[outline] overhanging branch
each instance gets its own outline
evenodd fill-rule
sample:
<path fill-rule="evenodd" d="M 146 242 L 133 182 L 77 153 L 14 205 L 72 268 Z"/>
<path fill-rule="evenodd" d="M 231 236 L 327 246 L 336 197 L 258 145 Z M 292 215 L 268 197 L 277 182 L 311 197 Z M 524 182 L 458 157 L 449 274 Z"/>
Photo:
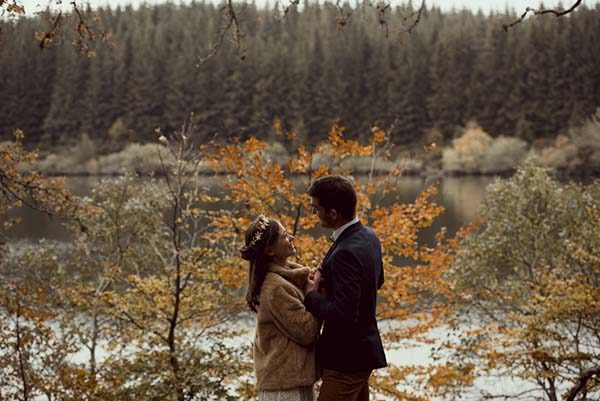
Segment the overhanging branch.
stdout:
<path fill-rule="evenodd" d="M 530 14 L 537 15 L 552 14 L 559 17 L 572 13 L 575 9 L 581 5 L 582 0 L 577 0 L 571 7 L 565 10 L 549 9 L 535 9 L 531 7 L 527 7 L 524 13 L 518 19 L 513 22 L 509 24 L 504 24 L 502 28 L 506 31 L 511 28 L 520 23 Z"/>

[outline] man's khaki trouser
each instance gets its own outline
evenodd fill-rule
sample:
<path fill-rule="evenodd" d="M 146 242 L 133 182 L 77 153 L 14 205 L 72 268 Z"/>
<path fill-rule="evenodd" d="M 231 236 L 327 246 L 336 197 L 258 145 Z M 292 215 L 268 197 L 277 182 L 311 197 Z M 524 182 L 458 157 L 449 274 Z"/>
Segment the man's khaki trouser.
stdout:
<path fill-rule="evenodd" d="M 319 394 L 318 401 L 369 401 L 369 387 L 368 380 L 372 371 L 357 372 L 349 373 L 325 369 L 322 376 L 322 384 Z"/>

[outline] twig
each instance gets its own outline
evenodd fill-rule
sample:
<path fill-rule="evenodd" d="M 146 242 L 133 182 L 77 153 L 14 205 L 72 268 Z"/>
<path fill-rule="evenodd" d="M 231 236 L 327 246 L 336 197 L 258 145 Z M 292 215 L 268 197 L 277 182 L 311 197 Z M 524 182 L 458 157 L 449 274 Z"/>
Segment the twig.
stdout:
<path fill-rule="evenodd" d="M 403 19 L 405 22 L 410 19 L 413 19 L 413 21 L 407 28 L 400 30 L 400 34 L 401 33 L 405 32 L 411 34 L 413 30 L 419 23 L 421 19 L 423 11 L 424 11 L 425 7 L 425 0 L 423 0 L 420 7 L 417 11 L 413 11 L 410 15 L 403 17 Z"/>
<path fill-rule="evenodd" d="M 58 27 L 60 25 L 62 18 L 62 11 L 60 11 L 54 20 L 54 21 L 50 30 L 44 34 L 42 38 L 40 39 L 39 46 L 41 50 L 42 50 L 48 47 L 56 33 L 59 32 Z"/>
<path fill-rule="evenodd" d="M 504 24 L 502 28 L 506 31 L 511 28 L 520 23 L 526 18 L 529 13 L 535 15 L 554 14 L 557 18 L 573 12 L 575 9 L 581 5 L 582 0 L 576 0 L 574 4 L 568 9 L 562 11 L 554 9 L 535 9 L 531 7 L 527 7 L 521 16 L 516 20 L 509 24 Z"/>
<path fill-rule="evenodd" d="M 507 400 L 512 399 L 517 399 L 529 394 L 534 393 L 539 391 L 539 389 L 535 388 L 530 388 L 532 389 L 525 390 L 519 393 L 513 394 L 499 394 L 495 395 L 488 393 L 482 394 L 482 399 L 486 400 L 501 399 Z"/>
<path fill-rule="evenodd" d="M 585 388 L 588 381 L 594 376 L 600 376 L 600 366 L 589 369 L 583 372 L 578 379 L 574 387 L 572 387 L 565 399 L 565 401 L 574 401 L 578 394 Z"/>
<path fill-rule="evenodd" d="M 285 18 L 291 9 L 298 6 L 300 2 L 300 0 L 289 0 L 289 4 L 287 6 L 284 10 L 282 17 L 277 20 L 281 22 L 284 18 Z M 279 3 L 278 1 L 276 4 L 276 8 Z"/>
<path fill-rule="evenodd" d="M 217 34 L 217 42 L 205 57 L 199 59 L 198 63 L 195 65 L 198 67 L 216 55 L 223 44 L 227 32 L 233 27 L 234 30 L 233 35 L 233 40 L 235 44 L 236 50 L 242 61 L 245 59 L 245 54 L 242 45 L 243 34 L 242 34 L 237 14 L 234 6 L 232 0 L 228 0 L 226 5 L 220 9 L 220 12 L 224 12 L 228 19 L 225 25 Z"/>

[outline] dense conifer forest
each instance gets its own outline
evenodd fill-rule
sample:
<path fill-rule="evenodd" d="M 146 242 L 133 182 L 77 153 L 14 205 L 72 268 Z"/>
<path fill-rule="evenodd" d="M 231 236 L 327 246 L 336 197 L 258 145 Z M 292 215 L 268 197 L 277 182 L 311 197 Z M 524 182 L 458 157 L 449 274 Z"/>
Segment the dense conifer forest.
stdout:
<path fill-rule="evenodd" d="M 210 51 L 223 17 L 218 6 L 204 3 L 185 5 L 171 4 L 96 10 L 104 29 L 112 33 L 113 45 L 94 44 L 95 57 L 85 58 L 67 43 L 40 51 L 34 34 L 47 28 L 48 22 L 41 16 L 0 23 L 4 40 L 0 47 L 0 132 L 4 137 L 17 127 L 26 131 L 28 141 L 55 146 L 75 140 L 84 133 L 97 142 L 156 140 L 156 126 L 165 132 L 178 128 L 190 112 L 198 122 L 198 143 L 212 137 L 257 136 L 268 140 L 274 119 L 280 118 L 285 127 L 298 129 L 300 140 L 312 143 L 325 137 L 332 120 L 338 116 L 350 137 L 368 137 L 370 125 L 394 126 L 394 141 L 400 144 L 419 143 L 431 128 L 439 128 L 446 139 L 454 137 L 459 126 L 474 118 L 491 136 L 510 135 L 528 140 L 553 137 L 592 114 L 600 104 L 600 10 L 581 7 L 568 17 L 556 18 L 550 15 L 531 18 L 505 32 L 501 25 L 517 18 L 515 10 L 489 15 L 467 11 L 444 12 L 434 7 L 427 7 L 413 33 L 384 32 L 372 8 L 357 9 L 342 30 L 336 23 L 336 8 L 311 2 L 284 15 L 279 8 L 260 9 L 250 3 L 240 11 L 245 59 L 226 41 L 214 57 L 199 63 Z M 407 10 L 395 8 L 389 16 L 389 27 L 399 27 Z"/>

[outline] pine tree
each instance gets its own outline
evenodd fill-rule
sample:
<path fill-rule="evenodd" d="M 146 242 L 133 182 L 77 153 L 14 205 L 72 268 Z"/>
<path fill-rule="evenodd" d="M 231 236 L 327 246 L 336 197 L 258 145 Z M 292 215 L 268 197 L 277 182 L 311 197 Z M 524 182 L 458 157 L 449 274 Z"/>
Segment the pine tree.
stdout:
<path fill-rule="evenodd" d="M 88 76 L 89 60 L 83 57 L 70 46 L 60 46 L 56 48 L 56 72 L 51 94 L 50 107 L 43 123 L 45 141 L 51 144 L 56 144 L 60 142 L 67 142 L 79 136 L 82 120 L 86 118 L 86 112 L 84 99 L 85 87 Z"/>

